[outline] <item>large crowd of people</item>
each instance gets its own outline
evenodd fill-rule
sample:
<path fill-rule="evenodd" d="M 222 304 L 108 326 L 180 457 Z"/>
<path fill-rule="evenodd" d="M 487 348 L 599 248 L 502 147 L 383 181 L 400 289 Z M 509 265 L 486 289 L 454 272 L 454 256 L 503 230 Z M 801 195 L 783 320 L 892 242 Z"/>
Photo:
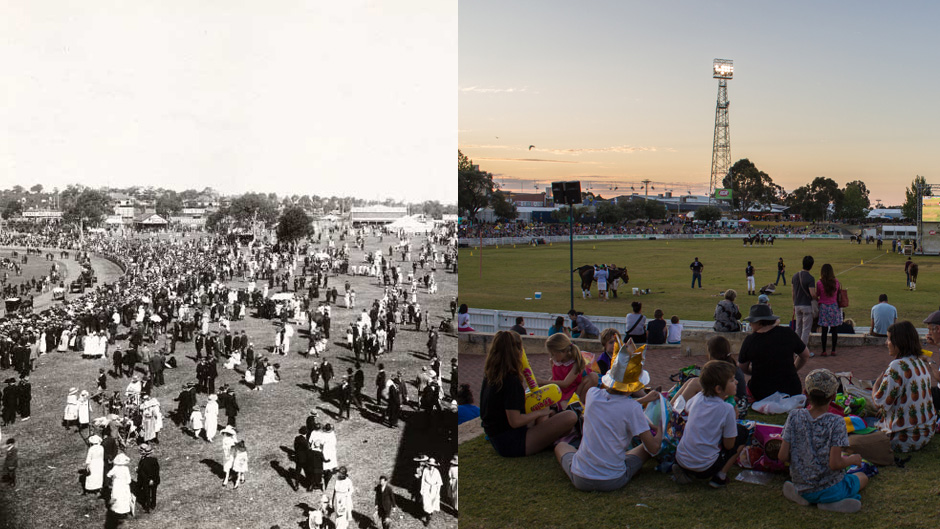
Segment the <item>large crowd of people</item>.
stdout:
<path fill-rule="evenodd" d="M 106 499 L 108 526 L 115 526 L 136 510 L 135 500 L 145 512 L 156 508 L 161 469 L 153 456 L 168 419 L 195 439 L 221 443 L 223 482 L 236 488 L 249 481 L 259 465 L 247 458 L 251 447 L 241 435 L 253 426 L 238 423 L 239 399 L 233 386 L 215 386 L 221 369 L 243 371 L 246 388 L 258 390 L 281 381 L 279 357 L 295 353 L 308 358 L 317 399 L 337 406 L 336 421 L 349 420 L 352 402 L 362 414 L 352 420 L 367 420 L 379 406 L 392 443 L 399 443 L 394 430 L 403 416 L 420 415 L 437 424 L 456 420 L 456 351 L 450 351 L 450 383 L 447 387 L 438 344 L 440 333 L 451 328 L 446 313 L 431 314 L 429 298 L 453 297 L 438 291 L 439 275 L 456 268 L 456 226 L 446 224 L 422 235 L 373 228 L 353 228 L 338 224 L 323 227 L 316 236 L 296 244 L 240 243 L 238 239 L 204 234 L 180 239 L 140 236 L 77 235 L 51 223 L 26 232 L 3 234 L 0 244 L 76 252 L 82 260 L 98 255 L 119 264 L 124 272 L 117 279 L 42 311 L 13 311 L 0 321 L 0 367 L 17 371 L 2 392 L 3 437 L 9 439 L 17 433 L 16 415 L 28 420 L 32 387 L 29 381 L 37 360 L 47 354 L 83 352 L 103 364 L 93 392 L 87 381 L 76 380 L 64 399 L 63 426 L 78 429 L 87 443 L 83 489 Z M 315 509 L 340 529 L 352 519 L 354 490 L 346 474 L 349 462 L 337 461 L 336 444 L 355 439 L 338 439 L 333 424 L 321 421 L 314 412 L 295 441 L 295 484 L 326 495 L 334 473 L 333 501 Z M 442 484 L 437 459 L 449 464 L 448 496 L 456 510 L 456 457 L 447 452 L 416 457 L 416 497 L 424 507 L 425 526 L 439 509 Z M 396 337 L 412 330 L 427 334 L 427 363 L 414 373 L 385 374 L 380 361 L 406 354 L 395 348 Z M 347 331 L 331 325 L 338 310 L 354 317 L 349 327 L 349 348 L 356 358 L 345 370 L 329 334 Z M 168 413 L 165 370 L 190 371 L 190 375 L 174 376 L 180 385 L 176 410 Z M 245 334 L 245 318 L 274 319 L 274 338 Z M 363 364 L 378 364 L 375 399 L 364 396 Z M 380 287 L 381 295 L 372 300 L 355 298 L 356 285 L 364 281 Z M 134 492 L 129 470 L 134 445 L 139 455 Z M 351 247 L 366 255 L 362 263 L 352 260 Z M 177 353 L 195 348 L 195 362 Z M 389 515 L 388 501 L 383 501 L 380 510 Z M 310 338 L 303 344 L 297 326 Z M 384 475 L 379 487 L 389 486 Z"/>

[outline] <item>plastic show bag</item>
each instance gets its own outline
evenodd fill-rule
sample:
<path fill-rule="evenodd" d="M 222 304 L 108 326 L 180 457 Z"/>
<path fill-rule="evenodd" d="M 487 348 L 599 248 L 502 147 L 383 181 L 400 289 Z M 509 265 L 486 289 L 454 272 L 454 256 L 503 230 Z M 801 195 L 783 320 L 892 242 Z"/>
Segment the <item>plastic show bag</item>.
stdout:
<path fill-rule="evenodd" d="M 765 414 L 779 414 L 788 412 L 791 410 L 804 407 L 806 403 L 806 395 L 801 395 L 791 396 L 781 392 L 777 392 L 761 400 L 754 403 L 751 406 L 754 411 Z"/>

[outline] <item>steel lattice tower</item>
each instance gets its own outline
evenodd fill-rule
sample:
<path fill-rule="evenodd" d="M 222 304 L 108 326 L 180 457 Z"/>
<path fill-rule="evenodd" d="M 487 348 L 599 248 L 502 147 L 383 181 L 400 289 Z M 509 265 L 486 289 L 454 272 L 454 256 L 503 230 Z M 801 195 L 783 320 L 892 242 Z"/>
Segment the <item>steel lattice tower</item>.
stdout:
<path fill-rule="evenodd" d="M 727 94 L 727 80 L 731 79 L 733 74 L 733 60 L 715 59 L 713 65 L 713 78 L 718 78 L 719 82 L 715 120 L 709 196 L 711 201 L 714 196 L 715 189 L 723 186 L 723 181 L 731 166 L 731 149 L 728 109 L 729 105 Z"/>

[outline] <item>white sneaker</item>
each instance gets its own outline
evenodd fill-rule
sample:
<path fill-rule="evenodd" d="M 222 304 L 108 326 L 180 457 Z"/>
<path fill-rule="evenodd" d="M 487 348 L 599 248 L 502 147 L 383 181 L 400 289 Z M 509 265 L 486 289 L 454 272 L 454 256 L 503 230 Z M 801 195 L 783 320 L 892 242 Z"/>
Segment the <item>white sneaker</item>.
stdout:
<path fill-rule="evenodd" d="M 804 506 L 808 506 L 810 503 L 797 492 L 792 482 L 786 481 L 783 487 L 783 493 L 786 498 L 791 501 L 799 505 Z"/>

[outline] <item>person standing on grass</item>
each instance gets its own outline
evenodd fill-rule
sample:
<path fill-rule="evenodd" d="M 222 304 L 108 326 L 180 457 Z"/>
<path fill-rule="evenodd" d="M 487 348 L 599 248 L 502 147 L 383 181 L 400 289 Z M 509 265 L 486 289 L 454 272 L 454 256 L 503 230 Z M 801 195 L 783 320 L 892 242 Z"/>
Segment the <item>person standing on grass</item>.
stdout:
<path fill-rule="evenodd" d="M 906 277 L 906 285 L 909 289 L 911 285 L 911 279 L 910 268 L 913 263 L 911 257 L 909 257 L 905 263 L 904 269 Z"/>
<path fill-rule="evenodd" d="M 916 291 L 916 284 L 919 271 L 919 264 L 912 262 L 909 269 L 910 282 L 909 286 L 911 291 Z"/>
<path fill-rule="evenodd" d="M 775 285 L 779 285 L 780 280 L 782 279 L 785 287 L 786 286 L 785 265 L 782 257 L 780 257 L 777 264 L 778 272 L 777 279 L 776 277 Z"/>
<path fill-rule="evenodd" d="M 335 529 L 347 529 L 349 523 L 352 519 L 354 486 L 348 475 L 346 467 L 339 467 L 338 474 L 338 478 L 335 485 L 333 499 L 333 509 L 335 513 Z"/>
<path fill-rule="evenodd" d="M 803 258 L 802 265 L 803 269 L 791 278 L 792 296 L 796 325 L 795 330 L 805 345 L 808 347 L 813 318 L 814 318 L 812 302 L 816 295 L 816 280 L 809 272 L 814 264 L 814 258 L 808 255 Z"/>
<path fill-rule="evenodd" d="M 481 421 L 486 434 L 497 453 L 504 457 L 518 457 L 538 453 L 572 430 L 577 420 L 576 412 L 568 410 L 557 414 L 548 408 L 525 414 L 525 391 L 522 380 L 522 342 L 519 335 L 511 331 L 499 331 L 495 335 L 486 357 L 484 368 L 484 378 L 481 393 Z"/>
<path fill-rule="evenodd" d="M 234 447 L 234 459 L 232 467 L 232 471 L 234 474 L 234 489 L 238 489 L 239 485 L 244 483 L 246 479 L 246 475 L 248 468 L 248 455 L 244 440 L 239 440 Z"/>
<path fill-rule="evenodd" d="M 376 516 L 381 522 L 382 529 L 391 529 L 392 523 L 391 517 L 397 507 L 395 499 L 395 495 L 391 488 L 389 487 L 387 477 L 383 475 L 379 477 L 379 482 L 375 489 Z"/>
<path fill-rule="evenodd" d="M 424 514 L 423 522 L 426 527 L 430 525 L 432 515 L 440 510 L 440 493 L 443 483 L 438 464 L 434 458 L 429 458 L 424 468 L 420 484 L 420 492 L 422 507 Z"/>
<path fill-rule="evenodd" d="M 137 470 L 137 484 L 139 489 L 140 501 L 146 513 L 156 508 L 157 488 L 160 483 L 160 466 L 158 461 L 153 455 L 153 449 L 151 445 L 145 443 L 139 446 L 141 456 Z"/>
<path fill-rule="evenodd" d="M 704 266 L 699 260 L 696 256 L 693 261 L 690 265 L 690 269 L 692 272 L 692 287 L 690 288 L 695 288 L 696 279 L 697 280 L 700 288 L 702 289 L 701 282 L 702 273 Z"/>
<path fill-rule="evenodd" d="M 328 423 L 324 425 L 320 438 L 323 444 L 322 449 L 324 463 L 323 468 L 324 481 L 323 486 L 325 491 L 335 470 L 338 466 L 337 455 L 337 438 L 332 424 Z"/>
<path fill-rule="evenodd" d="M 224 474 L 223 483 L 223 487 L 227 486 L 230 474 L 233 468 L 235 456 L 234 449 L 236 442 L 237 444 L 236 431 L 231 427 L 228 426 L 221 431 L 222 437 L 223 463 L 223 470 Z"/>
<path fill-rule="evenodd" d="M 103 485 L 104 467 L 104 448 L 101 446 L 102 440 L 98 435 L 91 435 L 88 440 L 90 445 L 86 454 L 85 467 L 85 478 L 83 490 L 83 495 L 87 493 L 92 493 L 96 494 L 100 493 Z"/>
<path fill-rule="evenodd" d="M 756 294 L 754 273 L 755 271 L 751 261 L 748 261 L 745 271 L 746 276 L 746 280 L 748 295 L 754 295 Z"/>
<path fill-rule="evenodd" d="M 118 520 L 125 518 L 128 513 L 132 512 L 134 500 L 131 491 L 131 476 L 128 467 L 130 460 L 124 453 L 118 453 L 113 462 L 113 467 L 107 475 L 111 482 L 111 488 L 109 509 L 112 517 Z"/>

